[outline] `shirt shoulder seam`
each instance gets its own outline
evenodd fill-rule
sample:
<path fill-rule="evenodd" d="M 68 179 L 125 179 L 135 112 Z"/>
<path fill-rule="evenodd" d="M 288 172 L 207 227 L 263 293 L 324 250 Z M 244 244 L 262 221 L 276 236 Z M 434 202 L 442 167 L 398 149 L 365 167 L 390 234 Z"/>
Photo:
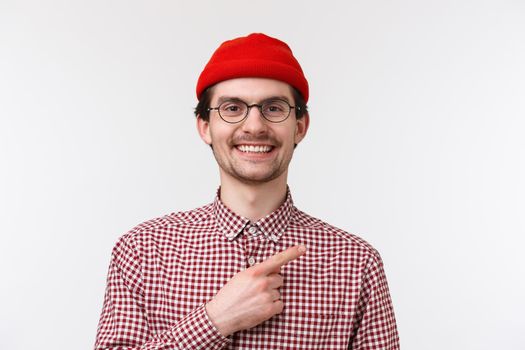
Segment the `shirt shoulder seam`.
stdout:
<path fill-rule="evenodd" d="M 128 241 L 132 241 L 142 235 L 160 228 L 175 227 L 186 224 L 194 224 L 207 220 L 212 214 L 212 203 L 198 208 L 187 211 L 172 212 L 172 213 L 145 221 L 137 225 L 119 238 L 119 240 Z"/>
<path fill-rule="evenodd" d="M 299 225 L 303 225 L 307 227 L 316 228 L 321 229 L 328 234 L 336 236 L 347 242 L 351 244 L 355 244 L 361 248 L 366 252 L 377 262 L 381 261 L 379 252 L 369 243 L 364 239 L 357 235 L 344 230 L 330 224 L 308 214 L 296 208 L 295 207 L 294 223 Z"/>

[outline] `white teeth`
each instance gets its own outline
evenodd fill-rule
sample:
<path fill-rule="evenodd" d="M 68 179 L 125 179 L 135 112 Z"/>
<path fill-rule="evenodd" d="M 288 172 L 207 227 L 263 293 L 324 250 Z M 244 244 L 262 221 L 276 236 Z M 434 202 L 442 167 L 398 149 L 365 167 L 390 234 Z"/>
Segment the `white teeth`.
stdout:
<path fill-rule="evenodd" d="M 272 147 L 270 146 L 262 146 L 244 145 L 240 145 L 236 147 L 242 152 L 262 153 L 266 153 L 271 151 Z"/>

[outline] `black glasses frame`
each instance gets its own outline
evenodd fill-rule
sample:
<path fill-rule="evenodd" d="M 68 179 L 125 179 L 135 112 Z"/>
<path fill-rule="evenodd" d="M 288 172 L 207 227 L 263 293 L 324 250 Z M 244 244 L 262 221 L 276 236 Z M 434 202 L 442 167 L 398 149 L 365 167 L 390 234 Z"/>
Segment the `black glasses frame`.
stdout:
<path fill-rule="evenodd" d="M 235 99 L 228 100 L 223 102 L 216 107 L 210 107 L 205 110 L 209 112 L 216 109 L 220 117 L 224 122 L 231 124 L 235 124 L 243 122 L 247 117 L 252 107 L 257 107 L 260 113 L 264 119 L 272 123 L 280 123 L 285 121 L 290 116 L 292 108 L 293 109 L 298 111 L 302 109 L 298 106 L 293 106 L 289 104 L 286 100 L 276 98 L 274 99 L 269 99 L 264 101 L 260 104 L 252 104 L 250 105 L 244 101 Z M 220 114 L 220 108 L 224 103 L 228 103 L 232 101 L 239 102 L 244 104 L 247 108 L 244 117 L 237 121 L 232 122 L 227 120 Z M 283 102 L 287 104 L 289 108 L 288 113 L 282 120 L 276 121 L 268 119 L 264 113 L 262 108 L 264 104 L 272 101 L 279 101 Z"/>

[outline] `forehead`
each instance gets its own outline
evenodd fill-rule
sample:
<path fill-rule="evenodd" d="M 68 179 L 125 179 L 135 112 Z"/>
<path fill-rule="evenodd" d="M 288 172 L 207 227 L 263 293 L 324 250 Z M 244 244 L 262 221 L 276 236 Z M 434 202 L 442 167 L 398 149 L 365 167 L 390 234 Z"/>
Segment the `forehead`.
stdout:
<path fill-rule="evenodd" d="M 220 98 L 231 97 L 239 98 L 248 102 L 257 102 L 272 97 L 284 97 L 291 101 L 293 101 L 292 87 L 288 84 L 277 80 L 262 78 L 237 78 L 220 82 L 213 86 L 211 93 L 211 102 L 213 103 L 219 100 Z"/>

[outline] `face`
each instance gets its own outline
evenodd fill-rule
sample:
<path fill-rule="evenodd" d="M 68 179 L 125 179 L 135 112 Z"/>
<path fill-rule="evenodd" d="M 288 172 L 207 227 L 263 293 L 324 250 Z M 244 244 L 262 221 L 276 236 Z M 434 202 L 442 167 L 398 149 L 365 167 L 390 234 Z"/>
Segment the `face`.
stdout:
<path fill-rule="evenodd" d="M 235 124 L 229 124 L 222 120 L 216 110 L 210 111 L 210 117 L 208 122 L 197 117 L 197 126 L 201 137 L 207 144 L 212 145 L 214 155 L 220 167 L 221 177 L 228 177 L 247 184 L 256 184 L 265 183 L 280 178 L 286 179 L 288 166 L 293 155 L 294 145 L 299 143 L 305 137 L 308 127 L 309 118 L 307 114 L 297 121 L 294 109 L 285 121 L 278 123 L 273 123 L 264 119 L 258 108 L 252 107 L 245 121 Z M 240 99 L 249 104 L 259 104 L 265 100 L 277 97 L 287 100 L 290 105 L 294 105 L 291 85 L 271 79 L 255 78 L 240 78 L 220 82 L 213 87 L 210 107 L 217 107 L 224 99 L 235 98 Z"/>

